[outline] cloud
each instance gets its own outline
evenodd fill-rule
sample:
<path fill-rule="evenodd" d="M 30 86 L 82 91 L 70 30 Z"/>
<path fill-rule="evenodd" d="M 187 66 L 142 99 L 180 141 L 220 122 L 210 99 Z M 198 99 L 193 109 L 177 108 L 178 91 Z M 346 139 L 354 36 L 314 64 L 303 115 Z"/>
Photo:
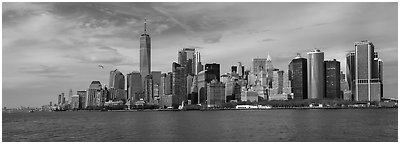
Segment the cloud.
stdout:
<path fill-rule="evenodd" d="M 45 77 L 54 78 L 66 78 L 73 77 L 74 75 L 74 73 L 70 73 L 68 72 L 64 69 L 60 67 L 54 66 L 42 65 L 38 65 L 36 66 L 21 67 L 19 68 L 20 72 L 21 72 L 29 74 L 38 75 Z"/>
<path fill-rule="evenodd" d="M 305 29 L 303 28 L 305 27 L 302 26 L 298 27 L 291 29 L 289 30 L 295 31 Z"/>
<path fill-rule="evenodd" d="M 222 34 L 215 34 L 211 35 L 207 35 L 203 37 L 203 42 L 206 43 L 210 44 L 212 43 L 216 43 L 220 42 L 221 38 L 222 38 Z"/>
<path fill-rule="evenodd" d="M 318 23 L 312 26 L 321 26 L 331 24 L 329 23 L 324 22 L 322 23 Z"/>
<path fill-rule="evenodd" d="M 263 42 L 268 42 L 275 41 L 275 39 L 269 38 L 261 40 Z"/>
<path fill-rule="evenodd" d="M 97 47 L 93 48 L 93 47 L 82 48 L 81 51 L 73 55 L 66 55 L 65 57 L 74 59 L 86 63 L 92 63 L 101 64 L 105 63 L 106 64 L 110 64 L 117 65 L 125 60 L 125 56 L 121 55 L 118 51 L 119 50 L 106 46 L 99 46 L 101 47 Z"/>

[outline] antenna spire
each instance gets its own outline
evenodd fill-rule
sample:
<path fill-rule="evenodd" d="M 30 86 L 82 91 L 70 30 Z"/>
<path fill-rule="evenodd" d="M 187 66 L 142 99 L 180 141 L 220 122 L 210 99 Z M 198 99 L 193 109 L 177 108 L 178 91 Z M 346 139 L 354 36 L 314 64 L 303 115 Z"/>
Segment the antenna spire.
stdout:
<path fill-rule="evenodd" d="M 146 23 L 146 17 L 144 20 L 144 34 L 147 34 L 147 29 L 146 25 L 147 21 Z"/>

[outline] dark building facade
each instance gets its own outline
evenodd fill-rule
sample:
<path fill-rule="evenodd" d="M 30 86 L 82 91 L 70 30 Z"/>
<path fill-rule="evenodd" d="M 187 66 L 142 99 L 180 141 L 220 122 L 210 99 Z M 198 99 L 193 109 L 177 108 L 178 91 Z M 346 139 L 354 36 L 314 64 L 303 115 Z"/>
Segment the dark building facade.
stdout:
<path fill-rule="evenodd" d="M 335 59 L 327 61 L 325 61 L 325 97 L 329 99 L 339 99 L 341 95 L 340 84 L 340 76 L 341 78 L 340 69 L 340 62 Z"/>
<path fill-rule="evenodd" d="M 185 68 L 179 64 L 174 62 L 172 65 L 172 106 L 176 108 L 183 102 L 181 101 L 185 102 L 187 101 L 186 88 L 186 83 Z"/>
<path fill-rule="evenodd" d="M 206 64 L 205 66 L 205 69 L 208 74 L 212 74 L 216 76 L 215 77 L 219 82 L 220 80 L 220 64 L 214 63 L 210 64 Z M 211 80 L 206 82 L 209 82 L 207 83 L 211 82 Z"/>
<path fill-rule="evenodd" d="M 134 100 L 134 101 L 139 100 L 139 94 L 143 91 L 142 82 L 142 78 L 139 72 L 132 72 L 128 74 L 127 75 L 127 94 L 129 99 Z"/>
<path fill-rule="evenodd" d="M 147 103 L 152 103 L 154 99 L 153 94 L 154 90 L 153 92 L 153 77 L 150 75 L 149 75 L 145 77 L 144 94 L 144 98 L 145 96 L 144 101 Z"/>
<path fill-rule="evenodd" d="M 298 56 L 290 62 L 289 67 L 288 73 L 290 84 L 291 82 L 291 90 L 293 94 L 294 94 L 293 99 L 307 99 L 308 97 L 307 78 L 307 59 L 305 58 L 301 58 L 299 54 L 298 55 Z"/>

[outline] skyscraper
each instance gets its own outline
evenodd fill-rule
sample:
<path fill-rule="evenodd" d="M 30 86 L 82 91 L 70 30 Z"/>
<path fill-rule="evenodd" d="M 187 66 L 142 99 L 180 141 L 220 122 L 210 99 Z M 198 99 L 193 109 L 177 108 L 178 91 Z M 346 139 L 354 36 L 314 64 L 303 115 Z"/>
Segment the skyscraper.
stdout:
<path fill-rule="evenodd" d="M 238 65 L 237 72 L 239 76 L 239 78 L 243 78 L 244 74 L 244 67 L 241 62 L 238 62 Z"/>
<path fill-rule="evenodd" d="M 288 75 L 289 73 L 289 79 L 291 83 L 290 85 L 291 85 L 292 93 L 294 94 L 293 99 L 307 99 L 308 97 L 308 89 L 307 82 L 308 84 L 307 73 L 307 59 L 300 56 L 300 54 L 296 54 L 298 55 L 293 59 L 292 60 L 289 65 L 289 70 Z"/>
<path fill-rule="evenodd" d="M 195 67 L 194 65 L 195 71 L 195 75 L 196 75 L 201 71 L 203 70 L 203 65 L 201 63 L 201 59 L 200 52 L 196 51 L 194 55 L 195 55 L 195 59 L 194 57 L 195 61 L 194 59 Z"/>
<path fill-rule="evenodd" d="M 139 100 L 139 95 L 142 91 L 143 90 L 142 83 L 142 78 L 139 72 L 132 72 L 128 74 L 127 75 L 127 86 L 128 98 L 135 101 L 138 100 Z"/>
<path fill-rule="evenodd" d="M 369 41 L 365 40 L 360 42 L 355 42 L 355 93 L 355 100 L 358 101 L 380 101 L 381 95 L 381 83 L 379 79 L 380 78 L 374 78 L 374 72 L 378 72 L 379 71 L 374 71 L 373 63 L 375 54 L 374 49 L 374 45 Z"/>
<path fill-rule="evenodd" d="M 172 75 L 173 73 L 172 82 L 172 103 L 173 107 L 177 108 L 182 102 L 182 101 L 186 102 L 187 101 L 186 92 L 186 83 L 185 68 L 179 64 L 174 62 L 172 65 Z"/>
<path fill-rule="evenodd" d="M 206 64 L 205 66 L 205 70 L 207 71 L 207 73 L 215 75 L 215 77 L 219 82 L 220 80 L 220 64 L 214 63 L 210 64 Z"/>
<path fill-rule="evenodd" d="M 83 109 L 86 108 L 86 103 L 87 95 L 87 91 L 85 90 L 81 91 L 77 91 L 77 95 L 79 95 L 79 109 Z"/>
<path fill-rule="evenodd" d="M 312 51 L 308 53 L 307 53 L 309 57 L 308 56 L 308 61 L 307 65 L 308 71 L 307 75 L 308 79 L 308 98 L 311 99 L 321 99 L 325 97 L 325 77 L 324 68 L 325 70 L 324 63 L 324 53 L 317 49 L 316 49 Z"/>
<path fill-rule="evenodd" d="M 211 81 L 211 82 L 207 84 L 207 107 L 221 107 L 223 102 L 224 104 L 225 102 L 225 84 L 221 82 L 214 80 Z"/>
<path fill-rule="evenodd" d="M 110 71 L 109 89 L 110 93 L 110 99 L 113 100 L 126 100 L 126 97 L 123 91 L 125 91 L 125 78 L 123 74 L 117 69 Z"/>
<path fill-rule="evenodd" d="M 259 74 L 261 70 L 262 71 L 264 71 L 267 69 L 265 68 L 266 66 L 267 59 L 263 58 L 253 58 L 253 74 Z"/>
<path fill-rule="evenodd" d="M 159 95 L 159 89 L 161 77 L 161 71 L 153 71 L 151 72 L 153 83 L 153 90 L 154 88 L 153 93 L 153 97 L 158 97 Z"/>
<path fill-rule="evenodd" d="M 196 63 L 195 56 L 196 58 L 195 49 L 193 48 L 185 48 L 178 52 L 178 62 L 181 66 L 185 67 L 186 75 L 191 74 L 195 74 L 195 68 L 194 68 L 196 64 L 194 63 Z"/>
<path fill-rule="evenodd" d="M 340 84 L 340 76 L 341 78 L 340 69 L 340 62 L 335 59 L 331 60 L 328 60 L 324 62 L 325 64 L 325 97 L 331 99 L 339 99 L 341 95 Z"/>
<path fill-rule="evenodd" d="M 354 50 L 349 52 L 346 55 L 346 77 L 349 88 L 349 89 L 351 92 L 351 99 L 349 100 L 355 100 L 355 52 Z"/>
<path fill-rule="evenodd" d="M 148 103 L 153 103 L 154 97 L 153 98 L 154 94 L 153 96 L 154 91 L 153 86 L 153 77 L 151 75 L 147 75 L 145 78 L 144 89 L 144 101 Z"/>
<path fill-rule="evenodd" d="M 143 79 L 142 80 L 142 84 L 143 84 L 145 79 L 144 78 L 148 75 L 150 75 L 151 69 L 151 39 L 149 35 L 147 33 L 146 23 L 146 19 L 145 18 L 144 25 L 144 32 L 140 37 L 140 73 Z"/>
<path fill-rule="evenodd" d="M 269 88 L 272 88 L 272 83 L 273 75 L 274 67 L 272 63 L 272 60 L 269 54 L 269 52 L 267 58 L 266 62 L 266 66 L 265 69 L 267 73 L 267 79 Z"/>
<path fill-rule="evenodd" d="M 232 74 L 237 73 L 237 66 L 231 66 L 231 72 Z"/>
<path fill-rule="evenodd" d="M 92 81 L 89 87 L 87 96 L 86 101 L 86 106 L 84 107 L 92 106 L 96 106 L 96 98 L 98 94 L 98 92 L 100 92 L 102 88 L 100 81 Z"/>

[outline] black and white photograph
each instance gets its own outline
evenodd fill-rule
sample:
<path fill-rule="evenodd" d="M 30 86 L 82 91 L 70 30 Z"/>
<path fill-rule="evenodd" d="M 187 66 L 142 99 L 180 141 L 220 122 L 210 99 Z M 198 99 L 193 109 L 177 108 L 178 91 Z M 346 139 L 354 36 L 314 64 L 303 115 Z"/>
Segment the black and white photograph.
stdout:
<path fill-rule="evenodd" d="M 2 116 L 2 142 L 214 142 L 398 142 L 398 52 L 398 2 L 270 2 L 266 1 L 246 2 L 231 1 L 207 2 L 138 2 L 134 1 L 114 2 L 22 2 L 2 1 Z"/>

